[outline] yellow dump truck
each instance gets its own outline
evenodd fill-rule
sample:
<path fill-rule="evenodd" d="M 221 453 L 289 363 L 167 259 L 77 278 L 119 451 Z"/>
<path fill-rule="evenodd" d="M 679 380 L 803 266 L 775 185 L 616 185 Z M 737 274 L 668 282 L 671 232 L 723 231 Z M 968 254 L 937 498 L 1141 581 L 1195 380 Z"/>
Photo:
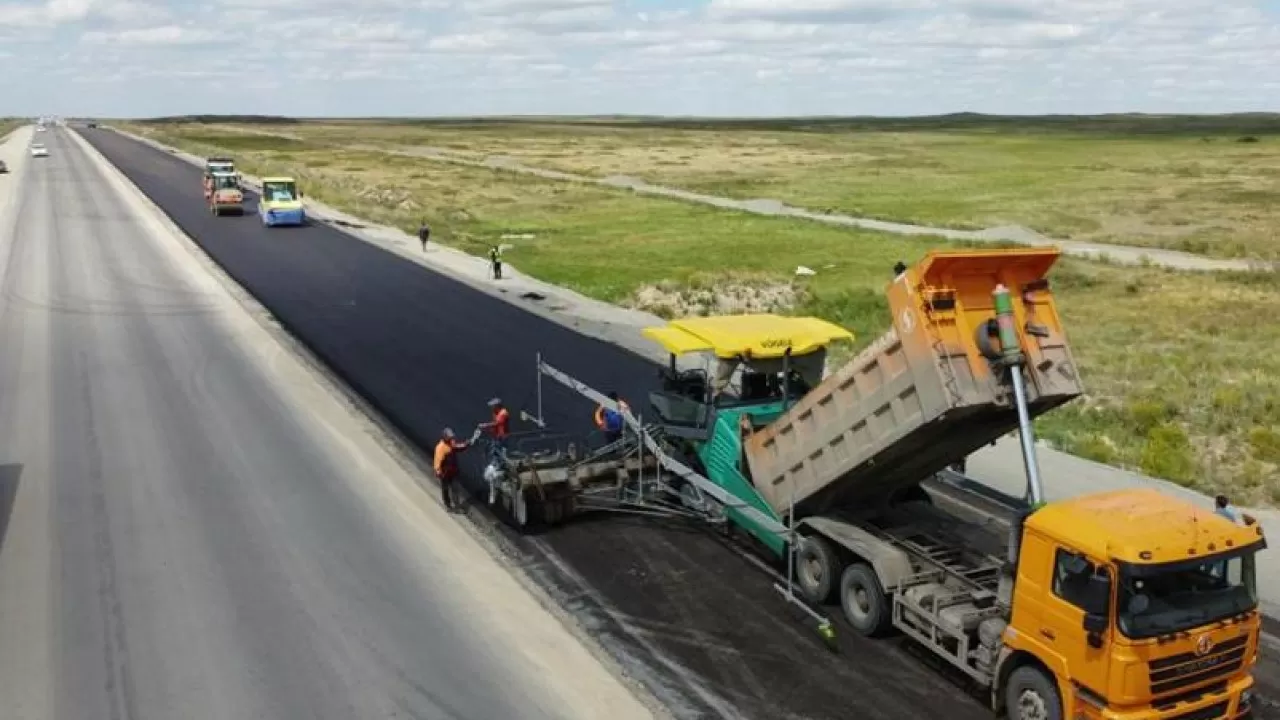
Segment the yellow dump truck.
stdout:
<path fill-rule="evenodd" d="M 1248 715 L 1260 630 L 1255 555 L 1267 546 L 1260 526 L 1234 524 L 1211 511 L 1149 489 L 1119 490 L 1045 503 L 1030 421 L 1082 394 L 1084 389 L 1056 307 L 1048 274 L 1060 253 L 1053 249 L 934 252 L 890 282 L 887 293 L 894 327 L 833 373 L 824 369 L 829 344 L 849 340 L 848 332 L 820 320 L 767 315 L 683 319 L 645 331 L 672 354 L 661 389 L 652 392 L 644 426 L 628 411 L 628 428 L 666 474 L 624 495 L 628 503 L 665 496 L 702 517 L 743 531 L 773 553 L 815 617 L 834 605 L 855 631 L 868 636 L 906 634 L 988 690 L 992 708 L 1015 720 L 1235 720 Z M 927 483 L 954 463 L 1012 430 L 1020 432 L 1028 481 L 1028 507 L 1002 514 L 1008 537 L 994 535 L 944 503 Z M 540 371 L 610 409 L 610 399 L 540 362 Z M 532 499 L 562 503 L 557 518 L 585 502 L 526 490 Z M 703 356 L 706 368 L 679 367 L 676 356 Z"/>

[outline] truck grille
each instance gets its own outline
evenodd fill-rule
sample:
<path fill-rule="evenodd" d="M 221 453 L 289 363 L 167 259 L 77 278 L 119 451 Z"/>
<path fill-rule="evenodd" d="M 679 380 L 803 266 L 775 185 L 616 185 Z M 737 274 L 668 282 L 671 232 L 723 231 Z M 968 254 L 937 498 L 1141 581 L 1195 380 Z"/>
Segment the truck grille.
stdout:
<path fill-rule="evenodd" d="M 1225 720 L 1229 705 L 1229 701 L 1225 701 L 1208 707 L 1182 714 L 1170 719 L 1171 720 Z"/>
<path fill-rule="evenodd" d="M 1225 642 L 1215 647 L 1205 656 L 1197 656 L 1193 651 L 1153 661 L 1149 664 L 1151 692 L 1156 697 L 1187 687 L 1219 679 L 1238 671 L 1242 667 L 1247 645 L 1247 636 L 1242 636 Z"/>

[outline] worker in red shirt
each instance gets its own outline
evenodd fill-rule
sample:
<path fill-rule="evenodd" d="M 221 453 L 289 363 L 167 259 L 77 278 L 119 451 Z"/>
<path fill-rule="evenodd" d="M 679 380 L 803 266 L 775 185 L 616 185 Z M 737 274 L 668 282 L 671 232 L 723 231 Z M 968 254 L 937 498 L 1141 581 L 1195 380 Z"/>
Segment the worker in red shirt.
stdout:
<path fill-rule="evenodd" d="M 458 440 L 451 428 L 444 428 L 442 436 L 435 449 L 434 460 L 434 471 L 440 482 L 444 505 L 449 512 L 455 512 L 462 509 L 460 504 L 454 500 L 454 485 L 459 473 L 458 454 L 470 447 L 470 442 Z"/>
<path fill-rule="evenodd" d="M 494 397 L 488 402 L 491 412 L 491 421 L 479 425 L 479 429 L 489 431 L 493 439 L 492 444 L 493 451 L 492 455 L 496 456 L 506 451 L 506 442 L 510 432 L 510 414 L 500 398 Z"/>
<path fill-rule="evenodd" d="M 481 429 L 489 430 L 496 441 L 505 441 L 510 432 L 510 413 L 501 400 L 495 397 L 488 402 L 492 415 L 492 421 L 480 425 Z"/>

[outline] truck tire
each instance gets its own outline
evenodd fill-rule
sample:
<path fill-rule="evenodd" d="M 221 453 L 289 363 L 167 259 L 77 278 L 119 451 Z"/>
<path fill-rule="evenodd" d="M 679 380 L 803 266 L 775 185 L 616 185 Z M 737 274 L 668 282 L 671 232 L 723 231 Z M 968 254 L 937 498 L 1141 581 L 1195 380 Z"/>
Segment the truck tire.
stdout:
<path fill-rule="evenodd" d="M 795 572 L 797 583 L 803 595 L 809 602 L 821 606 L 831 601 L 841 569 L 839 556 L 828 541 L 818 536 L 803 536 L 796 547 Z"/>
<path fill-rule="evenodd" d="M 858 562 L 845 569 L 841 577 L 840 588 L 840 603 L 845 616 L 854 629 L 864 636 L 873 637 L 884 634 L 891 626 L 891 611 L 889 600 L 880 584 L 874 569 L 869 564 Z"/>
<path fill-rule="evenodd" d="M 1005 689 L 1005 698 L 1007 717 L 1011 720 L 1062 720 L 1062 705 L 1058 690 L 1053 680 L 1035 667 L 1027 665 L 1015 669 L 1008 679 Z"/>

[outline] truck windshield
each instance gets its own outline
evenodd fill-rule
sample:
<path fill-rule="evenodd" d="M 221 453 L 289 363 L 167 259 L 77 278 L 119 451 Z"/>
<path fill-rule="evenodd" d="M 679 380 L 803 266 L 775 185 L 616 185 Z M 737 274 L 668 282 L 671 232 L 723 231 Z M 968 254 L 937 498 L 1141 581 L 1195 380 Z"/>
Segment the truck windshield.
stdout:
<path fill-rule="evenodd" d="M 235 177 L 221 176 L 216 177 L 216 187 L 219 189 L 237 189 L 238 185 Z"/>
<path fill-rule="evenodd" d="M 1252 610 L 1257 604 L 1255 550 L 1248 550 L 1225 558 L 1199 562 L 1182 562 L 1151 566 L 1121 565 L 1117 626 L 1125 636 L 1135 639 L 1148 638 L 1186 630 Z"/>

